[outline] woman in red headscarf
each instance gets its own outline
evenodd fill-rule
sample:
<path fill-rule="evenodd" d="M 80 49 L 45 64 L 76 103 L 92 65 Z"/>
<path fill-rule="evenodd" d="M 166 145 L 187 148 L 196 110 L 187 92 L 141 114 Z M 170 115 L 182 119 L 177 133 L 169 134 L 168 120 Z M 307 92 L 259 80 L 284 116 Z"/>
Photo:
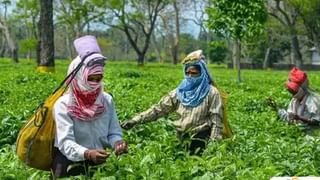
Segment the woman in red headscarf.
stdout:
<path fill-rule="evenodd" d="M 287 110 L 283 109 L 278 109 L 275 103 L 273 102 L 270 103 L 274 110 L 277 110 L 280 118 L 290 123 L 297 123 L 306 126 L 304 127 L 318 126 L 320 122 L 320 96 L 316 93 L 310 90 L 308 82 L 308 78 L 306 73 L 295 67 L 289 73 L 288 81 L 285 86 L 290 93 L 291 93 L 293 97 L 289 105 Z"/>

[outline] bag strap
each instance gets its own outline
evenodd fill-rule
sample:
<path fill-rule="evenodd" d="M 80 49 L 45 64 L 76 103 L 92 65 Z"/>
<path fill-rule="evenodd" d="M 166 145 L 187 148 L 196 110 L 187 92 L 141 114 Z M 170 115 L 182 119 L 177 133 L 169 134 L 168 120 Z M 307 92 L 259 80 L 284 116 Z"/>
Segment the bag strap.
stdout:
<path fill-rule="evenodd" d="M 73 80 L 77 73 L 83 65 L 84 64 L 84 60 L 88 57 L 93 54 L 97 53 L 99 52 L 92 52 L 87 54 L 83 57 L 79 57 L 81 58 L 81 61 L 73 71 L 69 74 L 67 76 L 60 84 L 51 94 L 52 95 L 56 93 L 63 85 L 64 87 L 65 82 L 70 78 L 71 78 L 66 85 L 65 90 L 64 88 L 64 92 L 70 84 L 72 80 Z M 45 100 L 41 103 L 39 104 L 35 111 L 39 111 L 38 110 L 43 108 L 46 100 Z M 40 117 L 46 117 L 48 108 L 46 107 L 45 106 L 45 110 L 40 112 L 42 116 Z M 35 120 L 34 123 L 36 127 L 40 127 L 43 123 L 45 121 L 41 120 L 43 121 L 37 123 Z M 36 116 L 39 114 L 35 113 L 35 117 Z M 35 118 L 33 119 L 37 119 L 39 118 Z"/>
<path fill-rule="evenodd" d="M 67 76 L 60 84 L 53 92 L 52 94 L 53 94 L 64 85 L 67 80 L 71 77 L 71 78 L 66 85 L 66 89 L 70 84 L 71 82 L 74 78 L 84 63 L 84 61 L 85 59 L 93 54 L 97 53 L 99 52 L 92 52 L 85 55 L 86 56 L 81 57 L 81 61 L 73 71 L 69 74 Z"/>

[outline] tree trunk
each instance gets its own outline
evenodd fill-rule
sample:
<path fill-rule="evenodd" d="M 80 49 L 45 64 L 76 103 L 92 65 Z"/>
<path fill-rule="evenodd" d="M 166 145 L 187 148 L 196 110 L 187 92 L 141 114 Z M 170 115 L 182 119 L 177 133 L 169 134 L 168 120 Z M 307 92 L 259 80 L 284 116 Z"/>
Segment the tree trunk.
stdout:
<path fill-rule="evenodd" d="M 164 30 L 165 30 L 166 35 L 166 39 L 168 43 L 168 45 L 166 49 L 167 54 L 171 56 L 172 57 L 172 61 L 174 64 L 173 50 L 174 46 L 173 48 L 173 42 L 174 38 L 173 34 L 170 29 L 169 27 L 168 20 L 167 16 L 163 15 L 160 15 L 160 17 L 162 21 Z"/>
<path fill-rule="evenodd" d="M 293 58 L 292 60 L 297 67 L 300 68 L 303 62 L 302 60 L 302 56 L 300 50 L 299 43 L 296 33 L 291 33 L 291 51 L 293 54 Z"/>
<path fill-rule="evenodd" d="M 268 63 L 270 51 L 270 49 L 272 48 L 268 47 L 266 52 L 263 64 L 263 69 L 267 69 L 268 67 Z"/>
<path fill-rule="evenodd" d="M 238 39 L 236 40 L 235 41 L 235 57 L 237 72 L 237 81 L 239 84 L 242 80 L 241 79 L 241 70 L 240 72 L 241 68 L 240 66 L 241 52 L 241 43 L 239 39 Z"/>
<path fill-rule="evenodd" d="M 316 46 L 317 52 L 320 52 L 320 35 L 317 35 L 319 34 L 314 32 L 312 33 L 312 37 L 314 44 L 315 48 Z"/>
<path fill-rule="evenodd" d="M 178 55 L 177 51 L 176 46 L 173 46 L 172 50 L 171 48 L 171 53 L 173 57 L 173 60 L 172 62 L 175 66 L 178 62 Z"/>
<path fill-rule="evenodd" d="M 302 63 L 303 63 L 299 45 L 299 40 L 298 42 L 296 27 L 295 27 L 299 13 L 299 9 L 289 2 L 286 1 L 274 0 L 275 5 L 276 5 L 275 9 L 271 8 L 272 12 L 269 12 L 269 14 L 276 18 L 279 22 L 288 28 L 291 39 L 291 63 L 296 65 L 297 67 L 301 67 Z M 275 10 L 276 10 L 276 12 L 272 11 Z"/>
<path fill-rule="evenodd" d="M 5 1 L 4 3 L 4 20 L 7 21 L 7 12 L 8 6 L 7 8 L 8 5 Z"/>
<path fill-rule="evenodd" d="M 130 48 L 130 43 L 128 42 L 128 38 L 126 38 L 125 49 L 126 60 L 130 59 L 129 58 Z"/>
<path fill-rule="evenodd" d="M 37 26 L 38 31 L 34 30 L 34 36 L 36 40 L 37 38 L 36 53 L 36 61 L 39 66 L 40 63 L 40 54 L 41 48 L 40 50 L 41 39 L 40 41 L 41 33 L 40 29 L 41 27 L 41 23 L 40 21 L 37 23 L 35 23 Z"/>
<path fill-rule="evenodd" d="M 161 54 L 161 49 L 158 44 L 156 40 L 156 38 L 154 34 L 152 34 L 151 40 L 154 46 L 156 55 L 157 57 L 157 59 L 159 63 L 163 63 L 162 57 Z"/>
<path fill-rule="evenodd" d="M 29 59 L 30 61 L 31 55 L 31 51 L 29 49 L 25 55 L 28 61 Z"/>
<path fill-rule="evenodd" d="M 206 45 L 207 53 L 206 51 L 207 55 L 206 58 L 207 64 L 209 64 L 211 63 L 210 60 L 211 62 L 210 57 L 210 47 L 209 49 L 211 40 L 210 36 L 210 33 L 209 32 L 211 31 L 207 30 L 209 31 L 206 31 Z"/>
<path fill-rule="evenodd" d="M 11 38 L 11 37 L 8 30 L 7 29 L 6 27 L 5 34 L 8 45 L 9 46 L 11 55 L 13 62 L 17 63 L 19 62 L 18 55 L 18 51 L 12 39 Z"/>
<path fill-rule="evenodd" d="M 3 58 L 5 53 L 5 48 L 4 48 L 0 50 L 0 57 Z"/>
<path fill-rule="evenodd" d="M 68 28 L 67 24 L 66 26 L 65 24 L 66 36 L 66 45 L 69 59 L 72 60 L 73 58 L 73 53 L 70 43 L 70 34 Z"/>
<path fill-rule="evenodd" d="M 139 66 L 144 66 L 144 62 L 145 54 L 141 53 L 139 53 L 138 56 L 138 61 L 137 59 L 138 65 Z"/>
<path fill-rule="evenodd" d="M 135 18 L 133 17 L 128 19 L 128 15 L 127 10 L 123 3 L 118 12 L 113 10 L 114 14 L 120 21 L 117 25 L 110 23 L 110 26 L 117 28 L 125 33 L 132 47 L 135 51 L 138 56 L 137 63 L 138 61 L 138 65 L 142 65 L 144 62 L 144 58 L 147 51 L 149 47 L 151 40 L 151 35 L 155 27 L 155 25 L 159 12 L 166 6 L 166 1 L 158 0 L 146 3 L 145 4 L 146 6 L 137 7 L 138 12 L 143 7 L 143 14 L 145 18 Z M 134 29 L 131 23 L 135 24 Z"/>
<path fill-rule="evenodd" d="M 0 50 L 0 57 L 4 57 L 5 51 L 6 50 L 5 43 L 5 37 L 4 37 L 0 40 L 2 40 Z"/>
<path fill-rule="evenodd" d="M 0 21 L 0 30 L 1 28 L 4 34 L 5 39 L 8 44 L 11 54 L 11 56 L 13 60 L 13 62 L 17 63 L 19 62 L 18 55 L 18 50 L 11 36 L 7 26 L 6 27 L 5 23 Z"/>
<path fill-rule="evenodd" d="M 40 63 L 40 54 L 41 50 L 40 46 L 41 42 L 40 40 L 37 41 L 36 50 L 36 61 L 39 66 Z"/>
<path fill-rule="evenodd" d="M 14 62 L 17 63 L 19 63 L 18 50 L 15 44 L 14 49 L 13 47 L 11 54 L 12 52 L 12 57 Z"/>
<path fill-rule="evenodd" d="M 237 68 L 237 47 L 238 49 L 237 44 L 237 40 L 235 40 L 233 41 L 232 56 L 232 61 L 233 69 L 236 70 Z"/>
<path fill-rule="evenodd" d="M 173 60 L 173 64 L 177 64 L 178 62 L 179 45 L 180 37 L 180 30 L 179 13 L 179 9 L 177 3 L 177 1 L 174 1 L 173 6 L 174 6 L 175 14 L 175 25 L 176 33 L 174 42 L 172 52 Z"/>
<path fill-rule="evenodd" d="M 87 26 L 87 34 L 90 34 L 91 29 L 90 28 L 90 24 L 88 20 L 87 23 L 88 21 Z"/>
<path fill-rule="evenodd" d="M 40 39 L 40 62 L 38 65 L 38 71 L 43 72 L 53 72 L 54 70 L 54 39 L 53 18 L 53 0 L 41 0 L 40 3 L 40 21 L 39 25 Z"/>

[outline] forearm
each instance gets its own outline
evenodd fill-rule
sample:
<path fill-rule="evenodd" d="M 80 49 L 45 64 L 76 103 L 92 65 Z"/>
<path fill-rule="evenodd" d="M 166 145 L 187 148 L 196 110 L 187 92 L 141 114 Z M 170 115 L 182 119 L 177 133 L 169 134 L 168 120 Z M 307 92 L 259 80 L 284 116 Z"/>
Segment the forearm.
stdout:
<path fill-rule="evenodd" d="M 222 139 L 222 131 L 223 127 L 222 118 L 221 116 L 217 114 L 218 115 L 213 116 L 212 123 L 213 121 L 213 126 L 212 124 L 210 139 L 213 140 L 218 140 Z"/>
<path fill-rule="evenodd" d="M 298 116 L 297 114 L 297 119 L 301 121 L 310 125 L 318 125 L 319 123 L 320 122 L 311 119 L 303 116 Z"/>
<path fill-rule="evenodd" d="M 114 146 L 116 142 L 121 140 L 123 139 L 122 137 L 122 133 L 120 127 L 116 126 L 115 128 L 113 125 L 113 129 L 111 129 L 112 127 L 109 129 L 108 140 L 109 143 L 112 148 L 114 148 Z"/>
<path fill-rule="evenodd" d="M 278 112 L 278 117 L 283 120 L 285 121 L 289 121 L 288 111 L 287 113 L 287 111 L 283 109 L 279 109 Z"/>
<path fill-rule="evenodd" d="M 209 110 L 209 114 L 211 126 L 211 133 L 210 138 L 213 140 L 218 139 L 216 140 L 222 139 L 223 120 L 223 115 L 224 109 L 222 100 L 219 94 L 218 93 L 213 95 L 211 104 Z"/>
<path fill-rule="evenodd" d="M 133 120 L 139 123 L 143 123 L 157 120 L 157 119 L 170 113 L 176 110 L 176 109 L 178 105 L 178 101 L 176 95 L 176 90 L 174 90 L 170 92 L 166 96 L 162 97 L 160 101 L 147 110 L 134 117 Z"/>
<path fill-rule="evenodd" d="M 211 132 L 210 139 L 213 140 L 218 140 L 222 139 L 222 128 L 217 126 L 213 126 L 215 127 L 212 127 Z"/>
<path fill-rule="evenodd" d="M 118 120 L 117 113 L 116 113 L 114 104 L 112 102 L 112 107 L 110 107 L 110 111 L 114 112 L 112 114 L 112 116 L 111 121 L 109 125 L 108 132 L 108 140 L 109 144 L 113 149 L 116 141 L 122 140 L 122 133 L 120 125 Z"/>
<path fill-rule="evenodd" d="M 154 106 L 149 109 L 139 114 L 132 118 L 132 120 L 138 124 L 143 123 L 145 123 L 157 120 L 159 118 L 164 115 L 166 114 L 162 112 L 162 111 L 158 109 Z"/>

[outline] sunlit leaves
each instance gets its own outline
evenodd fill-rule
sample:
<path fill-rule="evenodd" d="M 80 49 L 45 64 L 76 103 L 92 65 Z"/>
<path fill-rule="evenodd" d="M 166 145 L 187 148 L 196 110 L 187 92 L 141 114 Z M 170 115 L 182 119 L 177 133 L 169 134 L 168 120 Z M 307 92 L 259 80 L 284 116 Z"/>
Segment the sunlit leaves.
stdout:
<path fill-rule="evenodd" d="M 256 1 L 248 0 L 243 0 L 239 1 L 233 0 L 213 0 L 211 6 L 207 10 L 209 18 L 208 19 L 208 27 L 216 32 L 216 33 L 226 37 L 230 37 L 236 39 L 244 39 L 248 40 L 253 37 L 261 34 L 263 29 L 263 24 L 266 20 L 267 15 L 264 6 L 264 2 L 261 0 L 254 0 Z"/>

